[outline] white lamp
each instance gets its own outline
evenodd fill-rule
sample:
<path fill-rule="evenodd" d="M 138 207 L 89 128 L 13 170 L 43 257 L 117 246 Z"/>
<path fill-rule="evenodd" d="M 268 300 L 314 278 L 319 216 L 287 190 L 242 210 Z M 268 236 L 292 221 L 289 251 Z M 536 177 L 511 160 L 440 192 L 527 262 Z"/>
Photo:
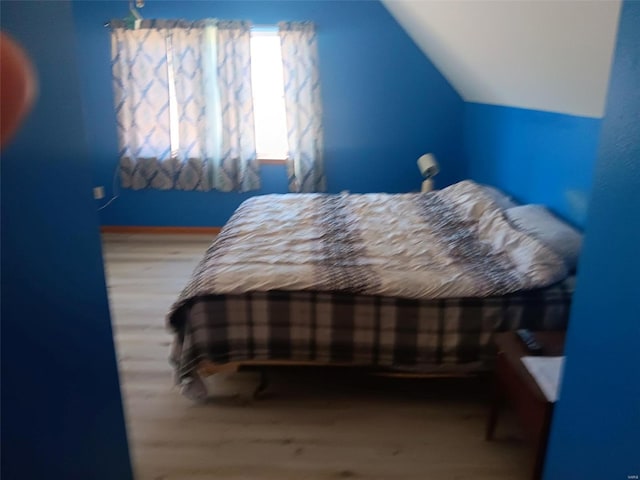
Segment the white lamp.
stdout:
<path fill-rule="evenodd" d="M 417 164 L 420 171 L 422 175 L 425 179 L 422 184 L 421 192 L 425 193 L 433 190 L 433 182 L 432 178 L 439 172 L 439 166 L 433 154 L 429 153 L 423 155 L 417 160 Z"/>

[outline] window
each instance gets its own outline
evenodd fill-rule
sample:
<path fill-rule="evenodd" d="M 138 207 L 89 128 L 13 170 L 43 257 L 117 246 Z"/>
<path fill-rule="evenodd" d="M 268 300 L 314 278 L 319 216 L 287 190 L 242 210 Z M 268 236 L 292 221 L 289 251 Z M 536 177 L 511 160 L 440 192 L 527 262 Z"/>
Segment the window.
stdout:
<path fill-rule="evenodd" d="M 174 20 L 157 20 L 136 30 L 127 29 L 121 21 L 114 21 L 112 28 L 112 59 L 114 98 L 120 155 L 122 184 L 125 188 L 142 189 L 146 188 L 190 190 L 250 191 L 260 188 L 259 163 L 286 163 L 289 191 L 300 193 L 326 191 L 323 163 L 323 139 L 316 29 L 312 22 L 281 22 L 275 27 L 252 29 L 250 22 L 207 19 L 193 22 Z"/>
<path fill-rule="evenodd" d="M 251 67 L 257 154 L 258 159 L 267 160 L 286 160 L 288 151 L 287 130 L 284 96 L 284 86 L 282 60 L 280 39 L 277 31 L 253 30 L 251 34 Z"/>

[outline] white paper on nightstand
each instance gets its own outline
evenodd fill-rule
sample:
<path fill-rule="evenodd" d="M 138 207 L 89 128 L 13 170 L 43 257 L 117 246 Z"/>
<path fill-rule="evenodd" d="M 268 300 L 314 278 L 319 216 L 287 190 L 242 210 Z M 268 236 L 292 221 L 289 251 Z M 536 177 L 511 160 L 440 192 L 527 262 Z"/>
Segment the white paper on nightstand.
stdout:
<path fill-rule="evenodd" d="M 522 362 L 533 377 L 549 402 L 556 402 L 558 398 L 558 393 L 561 380 L 565 356 L 523 356 Z"/>

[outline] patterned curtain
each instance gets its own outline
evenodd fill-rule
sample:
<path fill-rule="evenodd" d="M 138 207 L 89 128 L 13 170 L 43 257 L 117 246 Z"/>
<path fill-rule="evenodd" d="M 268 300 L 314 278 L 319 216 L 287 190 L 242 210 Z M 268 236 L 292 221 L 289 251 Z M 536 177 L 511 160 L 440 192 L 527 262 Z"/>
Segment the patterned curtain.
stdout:
<path fill-rule="evenodd" d="M 163 163 L 171 167 L 171 177 L 174 181 L 170 188 L 185 190 L 210 190 L 212 186 L 210 171 L 213 160 L 213 150 L 208 138 L 207 112 L 211 101 L 204 87 L 205 75 L 215 75 L 215 61 L 206 55 L 207 29 L 216 29 L 215 25 L 210 26 L 204 22 L 193 24 L 186 22 L 179 22 L 175 27 L 167 30 L 167 56 L 169 68 L 169 79 L 171 130 L 171 158 Z"/>
<path fill-rule="evenodd" d="M 218 22 L 217 50 L 218 84 L 220 93 L 221 123 L 222 132 L 221 139 L 220 161 L 217 166 L 216 188 L 223 191 L 235 190 L 246 191 L 259 188 L 260 184 L 255 139 L 255 133 L 251 76 L 251 49 L 250 24 L 243 22 Z"/>
<path fill-rule="evenodd" d="M 123 187 L 136 189 L 149 188 L 205 191 L 214 188 L 245 191 L 260 188 L 256 160 L 250 73 L 244 74 L 241 68 L 230 72 L 240 77 L 232 84 L 224 80 L 229 68 L 220 58 L 218 45 L 231 44 L 232 53 L 238 52 L 237 65 L 244 65 L 244 34 L 249 35 L 249 26 L 238 22 L 221 22 L 222 29 L 215 20 L 189 21 L 144 20 L 138 30 L 129 30 L 119 21 L 112 21 L 112 59 L 114 91 L 120 147 L 120 173 Z M 226 113 L 224 109 L 242 109 L 242 123 Z M 238 87 L 248 88 L 249 102 L 237 91 Z"/>
<path fill-rule="evenodd" d="M 112 31 L 112 63 L 114 96 L 120 152 L 120 168 L 122 187 L 138 189 L 149 187 L 158 188 L 171 188 L 172 179 L 162 170 L 162 163 L 171 157 L 169 105 L 169 86 L 165 40 L 167 31 L 162 28 L 147 28 L 135 30 L 126 30 L 122 24 L 111 22 L 115 27 Z"/>
<path fill-rule="evenodd" d="M 289 187 L 290 192 L 319 192 L 326 191 L 326 182 L 323 161 L 323 134 L 321 121 L 322 113 L 321 106 L 318 67 L 317 40 L 314 24 L 307 22 L 283 22 L 278 25 L 281 42 L 284 77 L 284 87 L 289 149 L 287 164 L 288 169 Z"/>

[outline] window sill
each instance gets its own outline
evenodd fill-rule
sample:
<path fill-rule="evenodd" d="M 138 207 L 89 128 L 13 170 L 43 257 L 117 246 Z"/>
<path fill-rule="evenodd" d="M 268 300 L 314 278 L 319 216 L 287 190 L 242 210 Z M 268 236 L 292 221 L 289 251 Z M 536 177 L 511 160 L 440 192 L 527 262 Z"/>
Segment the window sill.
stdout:
<path fill-rule="evenodd" d="M 286 164 L 287 160 L 285 159 L 264 158 L 258 158 L 258 161 L 260 165 L 282 165 Z"/>

